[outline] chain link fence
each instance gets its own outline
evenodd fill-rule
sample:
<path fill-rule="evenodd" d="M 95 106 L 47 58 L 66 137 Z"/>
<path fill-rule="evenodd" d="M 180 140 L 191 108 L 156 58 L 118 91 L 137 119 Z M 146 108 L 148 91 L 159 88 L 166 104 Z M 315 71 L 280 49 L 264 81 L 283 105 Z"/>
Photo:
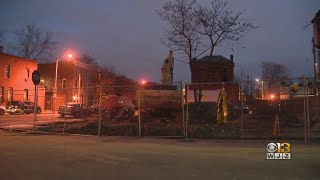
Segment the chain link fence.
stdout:
<path fill-rule="evenodd" d="M 213 138 L 224 139 L 268 139 L 272 138 L 303 139 L 307 142 L 320 138 L 320 100 L 319 91 L 316 87 L 314 78 L 293 78 L 274 81 L 262 80 L 235 82 L 189 83 L 178 82 L 171 85 L 147 84 L 100 87 L 99 86 L 91 87 L 71 88 L 60 89 L 56 92 L 49 91 L 41 87 L 37 88 L 37 103 L 36 114 L 34 114 L 35 90 L 24 90 L 2 89 L 1 104 L 4 108 L 5 114 L 0 116 L 0 124 L 1 128 L 16 130 L 61 133 L 102 136 L 175 136 L 188 138 L 202 138 L 209 139 Z M 226 102 L 219 101 L 220 90 L 225 89 Z M 221 122 L 217 121 L 217 115 L 224 118 Z"/>
<path fill-rule="evenodd" d="M 186 84 L 187 94 L 187 100 L 186 104 L 187 114 L 187 138 L 216 138 L 247 139 L 270 139 L 274 138 L 293 139 L 304 139 L 306 143 L 312 139 L 319 139 L 320 121 L 320 101 L 313 78 L 293 78 L 289 79 L 283 79 L 275 81 L 267 80 L 263 80 L 235 82 L 226 82 Z M 223 104 L 219 101 L 219 94 L 222 88 L 225 90 L 227 99 L 225 102 L 226 115 L 226 119 L 225 123 L 219 123 L 219 117 L 217 120 L 217 113 L 219 113 L 219 108 L 223 108 Z"/>

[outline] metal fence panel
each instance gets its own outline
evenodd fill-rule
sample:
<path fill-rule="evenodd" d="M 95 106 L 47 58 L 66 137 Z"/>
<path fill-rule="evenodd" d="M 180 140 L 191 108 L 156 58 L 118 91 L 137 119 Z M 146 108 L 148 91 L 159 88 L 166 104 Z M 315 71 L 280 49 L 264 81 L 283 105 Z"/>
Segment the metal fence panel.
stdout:
<path fill-rule="evenodd" d="M 295 139 L 304 139 L 306 143 L 320 138 L 320 89 L 316 89 L 314 78 L 289 78 L 278 80 L 265 80 L 234 82 L 188 83 L 179 82 L 172 85 L 146 84 L 136 84 L 102 87 L 98 86 L 60 89 L 54 93 L 42 87 L 37 88 L 37 115 L 33 114 L 33 103 L 35 99 L 35 90 L 17 89 L 4 89 L 0 99 L 1 105 L 8 108 L 5 115 L 0 115 L 0 128 L 28 131 L 34 131 L 102 136 L 183 136 L 187 138 L 228 138 L 245 140 L 250 139 L 270 139 L 274 138 Z M 219 95 L 223 88 L 227 97 L 225 105 L 227 110 L 223 112 L 223 103 L 219 102 Z M 217 117 L 224 116 L 221 112 L 226 113 L 225 123 L 218 123 Z M 24 108 L 20 107 L 21 102 Z M 25 109 L 28 105 L 29 109 Z"/>

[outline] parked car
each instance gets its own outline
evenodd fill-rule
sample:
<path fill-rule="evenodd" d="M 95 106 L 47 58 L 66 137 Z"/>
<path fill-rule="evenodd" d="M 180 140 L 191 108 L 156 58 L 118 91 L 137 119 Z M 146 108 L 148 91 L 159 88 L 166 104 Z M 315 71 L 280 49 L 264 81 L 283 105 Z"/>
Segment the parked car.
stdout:
<path fill-rule="evenodd" d="M 101 100 L 101 105 L 97 104 L 93 104 L 90 108 L 90 114 L 95 115 L 99 115 L 99 107 L 101 113 L 102 119 L 106 120 L 119 119 L 123 119 L 132 118 L 134 115 L 134 105 L 132 101 L 128 99 L 121 96 L 113 95 L 109 95 L 107 96 L 103 96 Z"/>
<path fill-rule="evenodd" d="M 27 114 L 34 113 L 34 109 L 35 105 L 33 102 L 27 101 L 8 101 L 6 105 L 6 112 L 10 114 L 18 114 L 16 113 L 23 114 Z M 38 114 L 42 112 L 42 111 L 41 107 L 37 106 L 36 109 L 36 111 Z"/>
<path fill-rule="evenodd" d="M 243 105 L 243 113 L 245 114 L 249 114 L 250 110 L 248 105 L 244 104 Z M 241 104 L 237 104 L 234 106 L 234 110 L 239 112 L 240 114 L 241 112 Z"/>
<path fill-rule="evenodd" d="M 84 117 L 89 115 L 89 109 L 86 105 L 78 103 L 71 102 L 67 103 L 67 106 L 62 104 L 59 108 L 58 112 L 60 117 L 65 117 L 67 115 L 72 116 L 77 118 L 80 117 Z"/>
<path fill-rule="evenodd" d="M 98 115 L 99 113 L 99 106 L 100 108 L 99 104 L 92 104 L 94 105 L 90 106 L 90 113 L 94 115 Z"/>
<path fill-rule="evenodd" d="M 6 108 L 4 106 L 0 106 L 0 115 L 4 115 L 6 111 Z"/>

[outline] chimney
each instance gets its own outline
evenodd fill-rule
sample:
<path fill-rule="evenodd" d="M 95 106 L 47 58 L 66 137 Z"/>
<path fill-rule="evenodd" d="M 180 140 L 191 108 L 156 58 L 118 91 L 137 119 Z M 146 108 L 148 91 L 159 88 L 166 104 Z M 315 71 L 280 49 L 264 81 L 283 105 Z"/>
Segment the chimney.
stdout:
<path fill-rule="evenodd" d="M 233 63 L 234 62 L 233 59 L 233 55 L 231 53 L 230 58 L 230 59 Z"/>
<path fill-rule="evenodd" d="M 0 53 L 3 53 L 3 46 L 0 45 Z"/>

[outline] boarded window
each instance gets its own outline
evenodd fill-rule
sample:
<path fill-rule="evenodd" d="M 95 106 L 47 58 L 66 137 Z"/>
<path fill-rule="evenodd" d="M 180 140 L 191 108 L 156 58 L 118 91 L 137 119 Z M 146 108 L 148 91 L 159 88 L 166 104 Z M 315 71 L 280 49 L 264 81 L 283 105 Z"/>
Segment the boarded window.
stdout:
<path fill-rule="evenodd" d="M 4 102 L 4 87 L 0 87 L 0 103 Z"/>
<path fill-rule="evenodd" d="M 10 78 L 10 65 L 5 65 L 5 78 Z"/>
<path fill-rule="evenodd" d="M 65 89 L 66 88 L 66 84 L 67 82 L 65 77 L 63 80 L 62 78 L 62 89 Z"/>
<path fill-rule="evenodd" d="M 9 101 L 13 100 L 13 89 L 11 86 L 8 91 L 8 100 L 11 100 Z"/>
<path fill-rule="evenodd" d="M 29 96 L 28 92 L 28 89 L 24 89 L 24 100 L 28 100 L 28 94 Z"/>

